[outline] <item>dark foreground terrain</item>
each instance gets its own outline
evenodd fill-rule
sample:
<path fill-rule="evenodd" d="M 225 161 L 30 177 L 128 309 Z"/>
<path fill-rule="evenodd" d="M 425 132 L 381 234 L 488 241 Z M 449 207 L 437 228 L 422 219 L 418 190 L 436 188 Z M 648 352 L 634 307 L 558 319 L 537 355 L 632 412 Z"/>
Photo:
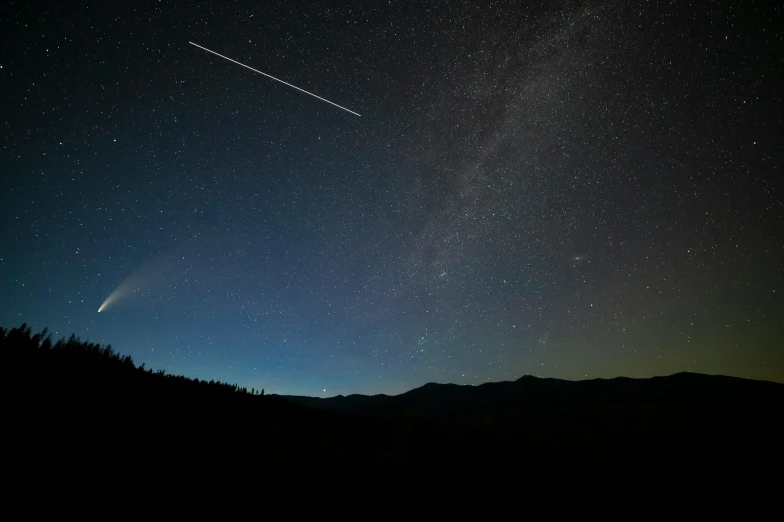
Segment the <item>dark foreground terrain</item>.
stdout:
<path fill-rule="evenodd" d="M 626 509 L 637 515 L 664 508 L 694 508 L 703 512 L 739 508 L 747 512 L 777 507 L 781 496 L 784 384 L 686 373 L 644 380 L 620 379 L 574 382 L 524 377 L 517 381 L 473 387 L 429 384 L 399 396 L 355 396 L 321 399 L 257 395 L 230 385 L 186 379 L 140 368 L 108 348 L 71 339 L 55 342 L 24 327 L 0 331 L 0 346 L 6 362 L 3 373 L 8 383 L 3 464 L 5 510 L 33 520 L 46 516 L 133 520 L 420 519 L 427 516 L 442 518 L 523 519 L 545 508 L 547 513 Z"/>

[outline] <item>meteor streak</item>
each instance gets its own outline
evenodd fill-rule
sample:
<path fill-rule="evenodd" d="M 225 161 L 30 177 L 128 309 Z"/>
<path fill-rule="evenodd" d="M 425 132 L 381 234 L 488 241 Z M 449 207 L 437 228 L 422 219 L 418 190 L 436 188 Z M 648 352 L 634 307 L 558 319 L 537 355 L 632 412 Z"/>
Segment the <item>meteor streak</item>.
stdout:
<path fill-rule="evenodd" d="M 187 42 L 190 44 L 203 50 L 225 59 L 274 80 L 284 84 L 332 105 L 357 116 L 362 116 L 357 113 L 319 96 L 272 76 L 241 63 L 202 46 L 192 42 Z"/>

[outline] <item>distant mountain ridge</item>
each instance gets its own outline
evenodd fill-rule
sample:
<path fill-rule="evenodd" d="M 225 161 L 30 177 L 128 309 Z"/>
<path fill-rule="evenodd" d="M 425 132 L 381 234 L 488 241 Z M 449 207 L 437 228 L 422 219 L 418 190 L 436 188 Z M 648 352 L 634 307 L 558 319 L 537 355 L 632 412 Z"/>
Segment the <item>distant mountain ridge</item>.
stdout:
<path fill-rule="evenodd" d="M 621 404 L 673 400 L 701 401 L 706 400 L 714 401 L 723 399 L 732 402 L 746 395 L 766 392 L 784 394 L 784 384 L 733 377 L 684 372 L 671 375 L 646 378 L 632 378 L 622 377 L 576 381 L 537 377 L 526 375 L 514 381 L 489 382 L 478 385 L 465 385 L 429 383 L 398 395 L 366 395 L 356 394 L 326 398 L 302 396 L 283 396 L 293 402 L 313 408 L 357 414 L 453 415 L 489 408 L 529 405 L 546 402 L 568 403 L 575 406 L 598 401 Z"/>
<path fill-rule="evenodd" d="M 575 382 L 526 376 L 515 381 L 468 386 L 430 383 L 400 395 L 351 396 L 322 399 L 258 394 L 235 385 L 201 381 L 144 369 L 108 347 L 81 341 L 76 336 L 56 342 L 24 325 L 10 330 L 0 328 L 0 347 L 12 385 L 5 418 L 9 427 L 6 450 L 23 458 L 8 459 L 7 473 L 13 488 L 8 496 L 22 509 L 52 509 L 51 518 L 70 510 L 81 519 L 112 520 L 260 520 L 274 513 L 286 513 L 281 519 L 351 518 L 400 520 L 428 508 L 437 518 L 465 518 L 473 509 L 479 518 L 503 518 L 531 507 L 628 505 L 634 507 L 666 504 L 673 507 L 718 505 L 725 511 L 727 499 L 735 499 L 743 509 L 766 502 L 775 508 L 781 486 L 773 478 L 784 465 L 784 384 L 687 373 L 647 379 L 621 378 Z"/>

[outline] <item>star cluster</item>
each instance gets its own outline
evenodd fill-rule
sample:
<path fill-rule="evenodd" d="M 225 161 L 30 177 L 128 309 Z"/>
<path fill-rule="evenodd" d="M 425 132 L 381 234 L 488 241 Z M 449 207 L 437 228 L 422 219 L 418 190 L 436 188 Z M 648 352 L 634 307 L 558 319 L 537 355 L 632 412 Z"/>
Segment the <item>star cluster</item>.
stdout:
<path fill-rule="evenodd" d="M 707 6 L 676 2 L 289 2 L 266 5 L 243 2 L 50 5 L 42 8 L 11 3 L 2 23 L 7 45 L 0 50 L 0 74 L 7 91 L 2 130 L 2 202 L 0 212 L 0 324 L 47 326 L 59 336 L 74 332 L 170 372 L 292 394 L 397 393 L 432 380 L 465 384 L 535 375 L 574 379 L 696 371 L 784 381 L 782 280 L 781 115 L 781 11 L 764 2 L 715 2 Z M 357 117 L 189 45 L 190 40 L 363 114 Z M 96 310 L 118 286 L 126 293 L 100 314 Z"/>

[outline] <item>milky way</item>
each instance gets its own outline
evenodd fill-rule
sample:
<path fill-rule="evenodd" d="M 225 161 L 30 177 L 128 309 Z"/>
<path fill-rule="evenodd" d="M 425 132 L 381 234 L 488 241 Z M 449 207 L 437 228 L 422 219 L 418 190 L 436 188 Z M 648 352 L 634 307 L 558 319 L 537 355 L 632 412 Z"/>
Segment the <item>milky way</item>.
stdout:
<path fill-rule="evenodd" d="M 781 154 L 780 60 L 773 50 L 781 37 L 781 14 L 762 2 L 718 2 L 707 6 L 641 2 L 592 2 L 370 5 L 360 2 L 293 2 L 260 11 L 249 1 L 177 9 L 151 2 L 148 6 L 87 8 L 51 7 L 47 16 L 12 6 L 6 25 L 18 46 L 5 47 L 0 64 L 10 90 L 4 137 L 0 325 L 22 322 L 107 343 L 151 367 L 283 393 L 318 394 L 400 392 L 429 381 L 477 383 L 529 374 L 574 379 L 700 371 L 783 381 Z M 363 113 L 356 119 L 274 82 L 253 82 L 241 67 L 193 52 L 187 41 L 204 42 L 243 63 L 255 64 Z M 166 276 L 126 306 L 95 314 L 109 290 L 150 259 L 161 259 Z"/>

